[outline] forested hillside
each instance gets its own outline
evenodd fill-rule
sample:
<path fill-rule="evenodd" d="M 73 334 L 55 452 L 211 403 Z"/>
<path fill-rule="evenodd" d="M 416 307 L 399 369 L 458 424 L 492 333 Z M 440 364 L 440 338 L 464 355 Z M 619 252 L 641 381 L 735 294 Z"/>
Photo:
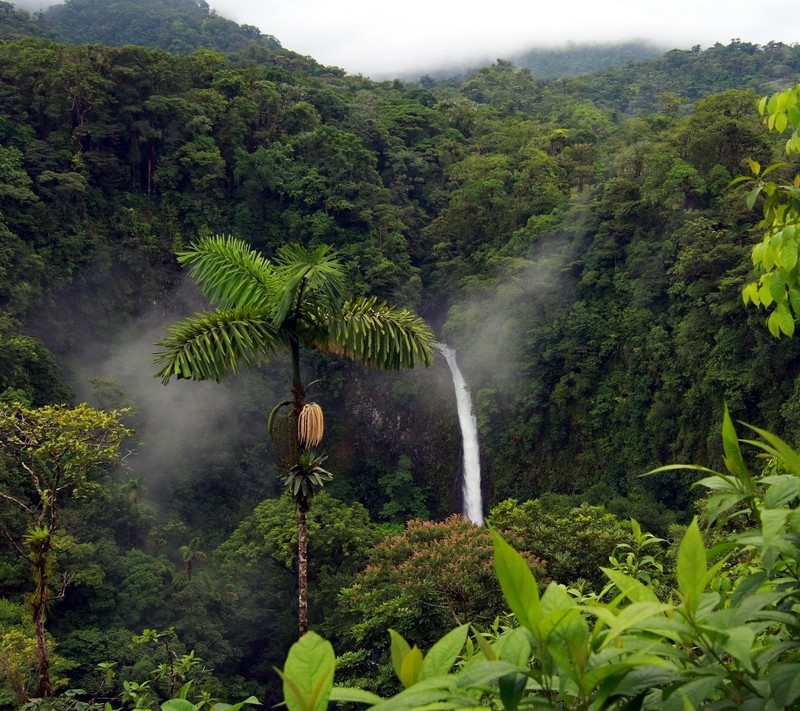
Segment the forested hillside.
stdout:
<path fill-rule="evenodd" d="M 785 140 L 765 128 L 756 108 L 758 97 L 799 79 L 800 47 L 733 42 L 570 78 L 541 79 L 503 59 L 457 82 L 373 82 L 286 52 L 264 35 L 242 48 L 215 34 L 222 25 L 208 14 L 198 30 L 181 3 L 159 3 L 160 12 L 180 12 L 186 36 L 216 37 L 216 48 L 190 51 L 171 34 L 157 48 L 105 46 L 129 41 L 101 18 L 81 45 L 30 36 L 0 41 L 0 401 L 30 408 L 83 402 L 100 409 L 128 408 L 121 421 L 137 431 L 120 445 L 121 462 L 78 496 L 63 495 L 52 573 L 53 600 L 46 620 L 57 683 L 134 705 L 136 689 L 120 686 L 179 658 L 215 697 L 277 699 L 273 665 L 280 665 L 295 634 L 295 520 L 265 433 L 269 411 L 291 391 L 292 371 L 288 355 L 225 383 L 158 383 L 152 354 L 165 326 L 207 306 L 174 257 L 191 242 L 215 234 L 233 234 L 271 260 L 286 243 L 333 247 L 346 271 L 347 297 L 372 295 L 421 314 L 439 338 L 456 348 L 476 404 L 488 514 L 546 579 L 597 587 L 596 570 L 631 532 L 622 520 L 634 515 L 645 529 L 667 538 L 697 512 L 691 476 L 641 474 L 673 460 L 717 464 L 724 403 L 734 415 L 800 444 L 800 344 L 770 336 L 763 311 L 741 304 L 760 215 L 745 204 L 746 187 L 729 185 L 754 160 L 766 166 L 782 156 Z M 450 375 L 440 357 L 429 367 L 386 374 L 325 354 L 303 350 L 303 382 L 320 379 L 313 396 L 325 408 L 327 467 L 335 476 L 309 510 L 311 622 L 347 653 L 341 667 L 352 680 L 378 674 L 377 688 L 390 688 L 383 665 L 387 626 L 429 644 L 458 618 L 490 623 L 505 605 L 492 575 L 489 534 L 449 515 L 456 509 L 460 442 Z M 35 634 L 25 603 L 33 587 L 24 549 L 27 477 L 11 446 L 4 448 L 1 472 L 6 540 L 0 559 L 0 703 L 12 709 L 36 690 Z M 175 693 L 180 675 L 171 667 L 151 683 L 162 697 Z M 442 589 L 421 584 L 443 561 L 454 561 Z M 193 649 L 203 665 L 181 657 Z"/>

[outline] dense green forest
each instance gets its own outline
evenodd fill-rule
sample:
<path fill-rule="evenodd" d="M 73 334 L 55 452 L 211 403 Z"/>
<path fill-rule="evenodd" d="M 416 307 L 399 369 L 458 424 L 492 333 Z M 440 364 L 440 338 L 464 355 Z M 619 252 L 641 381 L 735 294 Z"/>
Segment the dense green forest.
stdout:
<path fill-rule="evenodd" d="M 158 382 L 152 356 L 166 326 L 208 306 L 174 256 L 202 237 L 232 234 L 271 260 L 289 243 L 336 250 L 349 300 L 372 296 L 420 314 L 440 339 L 455 347 L 474 398 L 480 434 L 487 518 L 526 558 L 538 577 L 600 593 L 599 569 L 619 545 L 636 545 L 629 517 L 660 538 L 676 540 L 702 506 L 695 475 L 641 474 L 676 460 L 717 466 L 723 409 L 800 445 L 800 347 L 795 339 L 770 336 L 763 311 L 741 304 L 761 215 L 746 204 L 748 184 L 729 185 L 753 160 L 764 166 L 785 158 L 777 176 L 797 173 L 796 157 L 783 158 L 785 138 L 770 132 L 757 112 L 758 97 L 799 81 L 800 46 L 742 42 L 663 54 L 586 74 L 543 78 L 503 58 L 460 79 L 377 82 L 298 56 L 269 36 L 215 16 L 204 3 L 169 2 L 129 22 L 130 3 L 105 3 L 109 16 L 80 15 L 95 2 L 72 0 L 35 18 L 0 7 L 0 159 L 0 402 L 28 423 L 48 412 L 48 427 L 94 422 L 88 413 L 47 406 L 118 411 L 103 427 L 120 435 L 101 458 L 65 471 L 73 478 L 55 506 L 43 507 L 49 487 L 30 488 L 18 432 L 4 431 L 0 483 L 4 543 L 0 557 L 0 705 L 15 709 L 38 690 L 34 588 L 47 600 L 46 631 L 55 691 L 82 688 L 86 696 L 141 707 L 174 694 L 187 677 L 216 698 L 280 700 L 276 674 L 296 636 L 296 517 L 265 431 L 270 411 L 293 387 L 288 353 L 224 383 Z M 441 357 L 425 368 L 382 373 L 323 351 L 302 349 L 302 376 L 325 411 L 325 468 L 335 475 L 309 509 L 309 624 L 332 640 L 342 657 L 336 676 L 393 692 L 387 627 L 426 648 L 456 623 L 502 624 L 508 606 L 493 575 L 491 535 L 457 517 L 460 438 L 450 375 Z M 57 536 L 31 539 L 26 517 L 45 508 L 59 516 Z"/>

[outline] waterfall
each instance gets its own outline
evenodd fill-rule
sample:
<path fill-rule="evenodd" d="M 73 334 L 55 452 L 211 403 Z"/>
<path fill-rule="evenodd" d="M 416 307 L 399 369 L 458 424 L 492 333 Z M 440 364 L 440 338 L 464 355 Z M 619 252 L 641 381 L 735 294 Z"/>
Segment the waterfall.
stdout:
<path fill-rule="evenodd" d="M 435 345 L 445 358 L 451 373 L 456 396 L 458 417 L 462 434 L 463 446 L 463 513 L 466 518 L 478 525 L 483 525 L 483 515 L 479 451 L 476 419 L 473 413 L 470 393 L 456 361 L 456 352 L 445 344 L 439 343 Z"/>

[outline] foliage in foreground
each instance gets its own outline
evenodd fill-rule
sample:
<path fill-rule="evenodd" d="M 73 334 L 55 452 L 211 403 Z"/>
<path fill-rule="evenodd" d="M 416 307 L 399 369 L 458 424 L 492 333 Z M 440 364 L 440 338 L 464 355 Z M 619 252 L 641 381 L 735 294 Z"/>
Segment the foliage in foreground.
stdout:
<path fill-rule="evenodd" d="M 723 425 L 724 473 L 686 464 L 664 468 L 701 470 L 706 476 L 697 484 L 710 490 L 708 523 L 720 532 L 735 528 L 721 543 L 708 550 L 696 518 L 687 529 L 677 553 L 676 588 L 663 600 L 644 576 L 629 575 L 616 567 L 602 569 L 609 581 L 602 597 L 582 598 L 570 594 L 564 586 L 551 582 L 542 595 L 527 561 L 493 531 L 495 567 L 504 596 L 520 625 L 491 639 L 479 634 L 463 654 L 468 628 L 464 624 L 435 643 L 426 655 L 392 632 L 392 664 L 405 690 L 387 700 L 360 689 L 333 687 L 335 657 L 331 645 L 312 632 L 292 647 L 282 675 L 287 708 L 292 711 L 325 709 L 329 700 L 364 703 L 379 711 L 420 708 L 450 709 L 480 706 L 493 708 L 624 709 L 791 709 L 800 699 L 800 686 L 795 682 L 800 669 L 800 621 L 795 608 L 800 589 L 800 456 L 773 434 L 751 427 L 760 440 L 741 440 L 767 456 L 769 462 L 759 476 L 749 472 L 732 422 L 726 411 Z"/>

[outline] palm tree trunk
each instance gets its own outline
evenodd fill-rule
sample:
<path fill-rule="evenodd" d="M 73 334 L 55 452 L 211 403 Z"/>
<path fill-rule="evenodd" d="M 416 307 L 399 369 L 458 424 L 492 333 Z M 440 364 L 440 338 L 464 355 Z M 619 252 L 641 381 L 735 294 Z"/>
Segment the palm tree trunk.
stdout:
<path fill-rule="evenodd" d="M 298 612 L 299 636 L 303 636 L 308 631 L 308 534 L 307 515 L 309 504 L 305 498 L 298 503 Z"/>

